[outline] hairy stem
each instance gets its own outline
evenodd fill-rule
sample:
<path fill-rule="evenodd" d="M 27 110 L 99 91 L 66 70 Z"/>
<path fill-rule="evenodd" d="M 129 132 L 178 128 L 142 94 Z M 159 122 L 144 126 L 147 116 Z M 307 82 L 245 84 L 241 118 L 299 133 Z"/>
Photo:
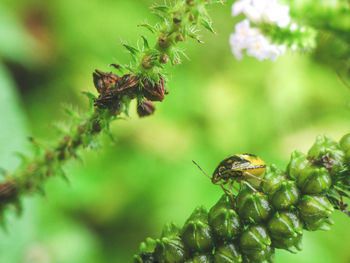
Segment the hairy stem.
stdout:
<path fill-rule="evenodd" d="M 112 73 L 107 73 L 97 70 L 93 74 L 94 84 L 99 94 L 98 98 L 90 93 L 86 93 L 90 100 L 92 111 L 83 118 L 68 109 L 69 114 L 75 119 L 76 124 L 57 141 L 52 143 L 52 147 L 43 147 L 33 137 L 31 140 L 36 149 L 34 157 L 23 157 L 23 164 L 12 174 L 3 171 L 5 180 L 0 183 L 0 215 L 2 218 L 4 209 L 10 204 L 14 205 L 19 211 L 21 210 L 20 201 L 21 196 L 35 192 L 44 192 L 43 185 L 46 180 L 53 176 L 61 175 L 66 178 L 62 167 L 67 160 L 78 158 L 78 150 L 94 146 L 97 135 L 103 132 L 109 132 L 110 123 L 122 114 L 128 114 L 130 100 L 137 99 L 137 112 L 140 117 L 148 116 L 154 113 L 154 106 L 152 101 L 162 101 L 167 93 L 165 86 L 165 76 L 166 70 L 163 65 L 169 61 L 173 64 L 179 64 L 181 51 L 176 43 L 185 41 L 187 37 L 199 39 L 197 32 L 200 25 L 212 31 L 211 22 L 206 9 L 207 5 L 219 2 L 208 0 L 177 0 L 172 4 L 156 5 L 152 8 L 161 18 L 161 22 L 153 26 L 146 24 L 141 25 L 151 31 L 155 37 L 155 48 L 150 48 L 148 40 L 143 36 L 143 46 L 132 47 L 126 44 L 122 45 L 131 53 L 131 63 L 127 65 L 113 65 L 123 76 Z"/>

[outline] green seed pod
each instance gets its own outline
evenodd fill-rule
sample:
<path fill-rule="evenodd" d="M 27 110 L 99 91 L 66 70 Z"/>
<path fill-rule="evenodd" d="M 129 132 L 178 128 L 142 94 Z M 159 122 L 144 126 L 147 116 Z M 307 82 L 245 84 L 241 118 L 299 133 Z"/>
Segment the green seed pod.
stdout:
<path fill-rule="evenodd" d="M 153 253 L 155 249 L 157 242 L 157 241 L 151 238 L 147 238 L 145 242 L 141 242 L 140 246 L 139 247 L 139 251 L 142 253 Z"/>
<path fill-rule="evenodd" d="M 208 219 L 213 233 L 218 240 L 231 240 L 237 237 L 240 232 L 241 228 L 239 217 L 235 210 L 233 209 L 233 205 L 227 196 L 228 195 L 223 195 L 219 201 L 210 209 L 209 213 L 209 217 Z"/>
<path fill-rule="evenodd" d="M 269 262 L 272 255 L 271 246 L 271 240 L 269 236 L 265 227 L 261 225 L 253 225 L 243 232 L 240 238 L 240 247 L 244 257 L 245 262 Z"/>
<path fill-rule="evenodd" d="M 185 248 L 183 244 L 179 234 L 180 230 L 176 225 L 172 224 L 168 224 L 164 227 L 161 239 L 157 240 L 157 244 L 155 248 L 154 255 L 155 259 L 159 262 L 168 263 L 180 263 L 184 261 L 185 255 Z"/>
<path fill-rule="evenodd" d="M 210 227 L 208 223 L 208 214 L 204 207 L 197 207 L 194 211 L 190 217 L 186 222 L 183 228 L 182 233 L 182 239 L 185 244 L 187 249 L 191 251 L 205 252 L 210 250 L 213 246 L 213 242 Z"/>
<path fill-rule="evenodd" d="M 153 254 L 151 253 L 142 253 L 139 255 L 135 255 L 134 258 L 134 263 L 156 263 L 157 261 L 155 259 Z"/>
<path fill-rule="evenodd" d="M 340 147 L 338 143 L 333 140 L 329 137 L 325 135 L 326 136 L 318 136 L 314 144 L 309 151 L 307 157 L 314 165 L 322 166 L 326 168 L 330 171 L 331 175 L 334 175 L 343 170 L 344 166 L 343 167 L 345 157 L 343 152 Z"/>
<path fill-rule="evenodd" d="M 289 208 L 297 203 L 299 199 L 299 191 L 294 181 L 287 180 L 286 175 L 279 169 L 274 165 L 272 165 L 266 169 L 266 172 L 264 177 L 267 181 L 267 183 L 262 183 L 262 189 L 265 194 L 268 195 L 270 203 L 274 208 L 279 209 L 285 209 Z"/>
<path fill-rule="evenodd" d="M 271 204 L 274 208 L 279 210 L 286 209 L 290 208 L 290 207 L 295 205 L 298 203 L 300 196 L 299 191 L 294 181 L 287 180 L 287 181 L 280 183 L 278 189 L 270 195 L 269 199 Z"/>
<path fill-rule="evenodd" d="M 350 133 L 349 133 L 345 135 L 341 138 L 341 139 L 339 143 L 341 148 L 342 148 L 343 151 L 349 151 L 350 149 Z"/>
<path fill-rule="evenodd" d="M 134 255 L 134 263 L 149 263 L 156 262 L 154 257 L 154 253 L 153 253 L 157 244 L 157 241 L 151 238 L 147 238 L 145 242 L 141 242 L 139 249 L 140 253 L 139 255 Z"/>
<path fill-rule="evenodd" d="M 291 155 L 291 159 L 287 167 L 287 173 L 289 177 L 290 178 L 294 180 L 298 177 L 302 170 L 303 170 L 310 165 L 310 163 L 307 159 L 305 155 L 301 152 L 298 151 L 294 151 Z"/>
<path fill-rule="evenodd" d="M 262 221 L 268 217 L 270 213 L 271 209 L 268 201 L 266 196 L 259 193 L 255 193 L 248 189 L 240 191 L 237 197 L 237 205 L 238 213 L 242 221 L 258 223 Z"/>
<path fill-rule="evenodd" d="M 302 237 L 303 225 L 295 213 L 285 211 L 280 213 L 276 213 L 269 221 L 267 225 L 272 241 L 272 245 L 276 248 L 280 248 L 288 250 L 291 252 L 295 253 L 299 250 L 301 250 L 301 241 Z"/>
<path fill-rule="evenodd" d="M 243 258 L 245 263 L 272 263 L 274 262 L 273 258 L 274 254 L 274 248 L 267 246 L 265 250 L 261 250 L 261 251 L 249 254 L 244 255 Z"/>
<path fill-rule="evenodd" d="M 187 263 L 211 263 L 213 262 L 212 257 L 211 255 L 199 255 L 195 257 L 184 262 Z"/>
<path fill-rule="evenodd" d="M 276 191 L 281 183 L 287 180 L 286 176 L 283 172 L 282 170 L 278 169 L 276 165 L 271 165 L 267 167 L 266 168 L 264 178 L 267 182 L 262 183 L 262 189 L 265 194 L 270 194 Z"/>
<path fill-rule="evenodd" d="M 313 166 L 304 169 L 299 175 L 296 181 L 299 188 L 303 193 L 308 194 L 320 194 L 320 193 L 328 191 L 332 183 L 331 177 L 328 171 L 325 167 L 318 168 Z"/>
<path fill-rule="evenodd" d="M 329 217 L 332 213 L 335 210 L 327 198 L 328 197 L 322 196 L 314 196 L 304 195 L 298 205 L 299 212 L 301 217 L 305 224 L 304 228 L 311 231 L 320 230 L 328 230 L 330 229 L 329 225 L 333 224 L 333 222 Z"/>
<path fill-rule="evenodd" d="M 346 162 L 349 164 L 350 162 L 350 133 L 349 133 L 345 135 L 341 138 L 339 145 L 340 144 L 341 149 L 344 151 L 345 155 Z"/>
<path fill-rule="evenodd" d="M 242 256 L 239 251 L 237 246 L 236 245 L 232 243 L 227 243 L 229 244 L 224 244 L 215 249 L 214 256 L 214 263 L 241 263 L 242 261 Z"/>
<path fill-rule="evenodd" d="M 253 225 L 249 227 L 248 228 L 248 229 L 243 232 L 240 237 L 240 245 L 241 251 L 245 254 L 249 254 L 261 251 L 261 250 L 265 250 L 267 247 L 271 245 L 271 240 L 267 232 L 266 228 L 262 225 Z"/>

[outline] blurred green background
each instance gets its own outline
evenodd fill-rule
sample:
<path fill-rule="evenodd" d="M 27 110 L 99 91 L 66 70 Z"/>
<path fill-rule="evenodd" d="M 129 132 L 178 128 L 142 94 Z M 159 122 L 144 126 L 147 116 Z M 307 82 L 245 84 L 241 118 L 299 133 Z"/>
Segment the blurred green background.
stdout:
<path fill-rule="evenodd" d="M 137 118 L 133 103 L 129 119 L 116 121 L 111 128 L 117 142 L 103 136 L 100 150 L 83 152 L 83 164 L 77 161 L 69 162 L 64 168 L 70 179 L 70 185 L 58 178 L 52 178 L 46 185 L 46 197 L 35 195 L 24 199 L 24 214 L 19 219 L 12 210 L 7 213 L 7 231 L 0 231 L 0 262 L 11 263 L 65 263 L 130 262 L 139 245 L 147 236 L 159 237 L 163 224 L 172 220 L 181 226 L 196 206 L 202 204 L 210 208 L 222 194 L 220 188 L 213 185 L 191 162 L 193 158 L 210 174 L 220 161 L 235 153 L 255 153 L 268 163 L 275 163 L 282 168 L 286 166 L 291 152 L 296 149 L 307 151 L 317 135 L 327 133 L 336 140 L 349 131 L 350 91 L 341 82 L 333 70 L 317 64 L 306 54 L 289 53 L 274 62 L 259 62 L 252 57 L 237 62 L 231 53 L 228 42 L 229 34 L 234 31 L 234 20 L 230 17 L 232 1 L 224 6 L 214 6 L 210 9 L 217 34 L 203 33 L 204 46 L 190 41 L 183 46 L 191 60 L 169 70 L 168 95 L 162 103 L 157 103 L 155 116 L 143 119 Z M 61 105 L 71 105 L 82 112 L 87 111 L 88 103 L 81 91 L 95 92 L 91 74 L 96 68 L 109 72 L 108 64 L 117 62 L 128 63 L 129 56 L 120 45 L 121 41 L 136 42 L 145 31 L 137 27 L 138 23 L 158 21 L 148 8 L 154 1 L 148 0 L 77 0 L 73 1 L 63 0 L 40 1 L 2 0 L 0 4 L 0 166 L 12 171 L 20 164 L 14 152 L 30 152 L 26 136 L 50 140 L 57 138 L 53 123 L 69 123 Z M 335 224 L 330 232 L 304 232 L 304 250 L 296 255 L 281 251 L 276 252 L 276 263 L 302 262 L 311 263 L 350 263 L 350 235 L 349 218 L 338 212 L 334 215 Z"/>

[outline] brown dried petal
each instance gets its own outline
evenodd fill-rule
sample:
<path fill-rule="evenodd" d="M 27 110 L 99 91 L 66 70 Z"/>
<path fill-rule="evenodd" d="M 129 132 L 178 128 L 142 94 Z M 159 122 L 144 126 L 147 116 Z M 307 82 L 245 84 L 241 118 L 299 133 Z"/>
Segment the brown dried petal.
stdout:
<path fill-rule="evenodd" d="M 127 96 L 131 99 L 135 98 L 137 96 L 137 92 L 139 84 L 139 80 L 138 77 L 134 76 L 129 75 L 131 74 L 127 74 L 123 76 L 117 88 L 118 93 L 122 96 L 126 95 Z"/>
<path fill-rule="evenodd" d="M 165 94 L 168 94 L 168 92 L 165 88 L 164 84 L 164 80 L 161 75 L 160 77 L 160 81 L 157 83 L 153 84 L 148 80 L 147 79 L 143 80 L 143 87 L 142 92 L 144 96 L 145 97 L 149 100 L 154 101 L 162 101 L 164 98 Z"/>
<path fill-rule="evenodd" d="M 4 182 L 0 184 L 0 204 L 3 203 L 10 201 L 15 198 L 16 198 L 17 192 L 17 188 L 15 183 L 11 181 L 7 181 L 9 182 Z"/>
<path fill-rule="evenodd" d="M 111 73 L 106 73 L 99 70 L 95 70 L 95 73 L 93 73 L 93 78 L 95 86 L 98 92 L 101 94 L 105 93 L 109 88 L 114 88 L 118 83 L 121 79 L 118 75 Z"/>
<path fill-rule="evenodd" d="M 110 95 L 100 95 L 99 98 L 95 99 L 95 106 L 102 109 L 108 109 L 110 110 L 112 114 L 117 114 L 120 109 L 121 103 L 121 99 L 119 95 L 117 94 L 112 94 Z"/>
<path fill-rule="evenodd" d="M 155 109 L 155 108 L 154 104 L 150 101 L 149 100 L 145 100 L 140 103 L 138 103 L 137 108 L 137 112 L 140 118 L 141 117 L 145 117 L 153 114 Z"/>
<path fill-rule="evenodd" d="M 122 97 L 126 95 L 131 99 L 135 98 L 137 95 L 139 81 L 137 77 L 127 74 L 122 77 L 120 77 L 112 73 L 107 73 L 97 70 L 93 73 L 94 83 L 96 88 L 100 94 L 99 96 L 95 101 L 95 106 L 99 108 L 108 109 L 110 110 L 112 114 L 117 114 L 120 109 Z"/>

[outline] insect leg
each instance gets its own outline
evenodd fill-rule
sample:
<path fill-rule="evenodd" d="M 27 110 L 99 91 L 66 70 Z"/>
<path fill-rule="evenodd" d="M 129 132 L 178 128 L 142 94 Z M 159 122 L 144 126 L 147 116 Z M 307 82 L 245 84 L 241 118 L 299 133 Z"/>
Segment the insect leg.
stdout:
<path fill-rule="evenodd" d="M 241 182 L 245 184 L 252 190 L 256 193 L 258 193 L 258 191 L 251 185 L 246 181 L 245 180 L 241 180 Z"/>
<path fill-rule="evenodd" d="M 224 183 L 221 183 L 220 185 L 223 190 L 225 193 L 230 199 L 233 203 L 235 203 L 235 199 L 231 189 L 227 190 L 224 186 Z"/>
<path fill-rule="evenodd" d="M 260 181 L 266 183 L 268 183 L 268 181 L 262 178 L 256 176 L 246 171 L 244 171 L 243 174 L 245 177 L 249 177 Z"/>
<path fill-rule="evenodd" d="M 229 182 L 229 190 L 232 200 L 234 199 L 234 196 L 232 192 L 233 182 L 231 179 Z"/>

